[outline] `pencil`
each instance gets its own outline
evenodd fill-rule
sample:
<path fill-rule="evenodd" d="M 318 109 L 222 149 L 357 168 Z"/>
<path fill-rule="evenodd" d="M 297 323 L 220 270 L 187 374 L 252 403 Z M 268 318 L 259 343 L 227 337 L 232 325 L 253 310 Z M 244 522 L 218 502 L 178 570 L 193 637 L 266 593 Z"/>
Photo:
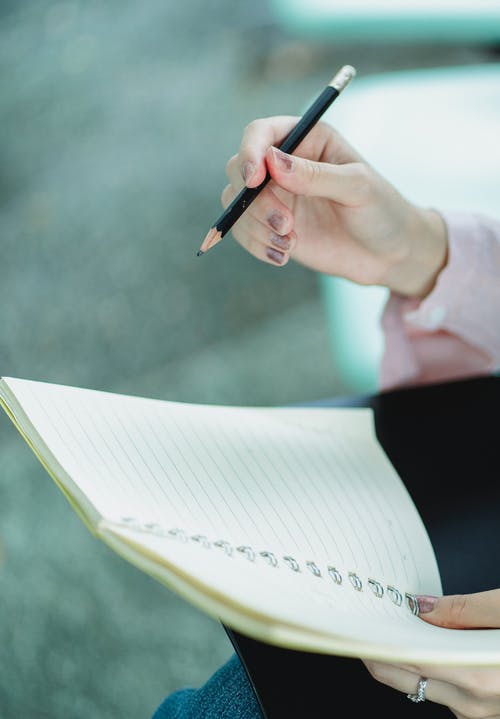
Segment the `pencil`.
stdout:
<path fill-rule="evenodd" d="M 341 68 L 305 113 L 296 125 L 279 146 L 280 150 L 291 154 L 319 120 L 324 113 L 356 74 L 356 70 L 350 64 Z M 202 255 L 217 244 L 231 228 L 271 179 L 269 172 L 267 172 L 265 178 L 261 184 L 254 188 L 244 187 L 234 200 L 229 205 L 211 228 L 205 237 L 196 255 Z"/>

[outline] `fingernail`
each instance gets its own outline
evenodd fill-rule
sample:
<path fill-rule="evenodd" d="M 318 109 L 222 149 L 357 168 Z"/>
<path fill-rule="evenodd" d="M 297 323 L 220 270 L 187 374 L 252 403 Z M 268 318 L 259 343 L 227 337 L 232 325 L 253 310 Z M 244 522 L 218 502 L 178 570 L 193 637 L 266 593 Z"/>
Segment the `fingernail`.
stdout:
<path fill-rule="evenodd" d="M 255 167 L 254 163 L 248 161 L 243 164 L 241 171 L 243 178 L 245 181 L 245 183 L 249 181 L 253 175 L 255 171 Z"/>
<path fill-rule="evenodd" d="M 267 257 L 273 261 L 279 264 L 282 264 L 284 260 L 284 254 L 278 251 L 271 248 L 267 248 Z"/>
<path fill-rule="evenodd" d="M 282 171 L 291 172 L 293 169 L 293 160 L 291 156 L 284 153 L 280 150 L 278 148 L 272 147 L 273 158 L 276 163 Z"/>
<path fill-rule="evenodd" d="M 429 595 L 418 595 L 414 598 L 416 598 L 418 606 L 419 614 L 424 614 L 433 611 L 438 601 L 438 597 Z"/>
<path fill-rule="evenodd" d="M 283 250 L 287 251 L 290 249 L 291 243 L 290 239 L 285 236 L 280 236 L 271 232 L 270 240 L 272 243 Z"/>
<path fill-rule="evenodd" d="M 277 233 L 281 232 L 284 226 L 285 222 L 285 217 L 281 213 L 277 211 L 272 211 L 268 217 L 267 220 L 269 224 Z"/>

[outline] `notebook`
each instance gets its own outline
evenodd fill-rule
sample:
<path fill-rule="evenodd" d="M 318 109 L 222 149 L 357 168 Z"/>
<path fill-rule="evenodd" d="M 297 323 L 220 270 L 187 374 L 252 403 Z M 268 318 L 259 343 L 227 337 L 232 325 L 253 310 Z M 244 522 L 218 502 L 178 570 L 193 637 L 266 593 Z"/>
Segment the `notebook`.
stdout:
<path fill-rule="evenodd" d="M 441 594 L 439 570 L 428 534 L 409 493 L 376 438 L 372 409 L 354 408 L 221 406 L 167 401 L 9 377 L 0 380 L 0 400 L 2 407 L 90 531 L 112 550 L 194 606 L 236 631 L 264 642 L 294 649 L 386 661 L 461 664 L 500 664 L 500 630 L 454 630 L 431 626 L 416 616 L 415 594 Z"/>

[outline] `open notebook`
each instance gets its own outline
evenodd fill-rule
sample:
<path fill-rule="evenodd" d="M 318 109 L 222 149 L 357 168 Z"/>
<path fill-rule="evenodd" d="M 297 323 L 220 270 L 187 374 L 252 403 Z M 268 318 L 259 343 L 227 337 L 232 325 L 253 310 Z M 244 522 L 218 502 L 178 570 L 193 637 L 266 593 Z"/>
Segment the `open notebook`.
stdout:
<path fill-rule="evenodd" d="M 433 549 L 419 515 L 402 482 L 377 441 L 371 410 L 342 408 L 271 408 L 201 405 L 155 400 L 6 377 L 0 382 L 0 401 L 10 418 L 91 531 L 117 553 L 226 626 L 263 641 L 297 649 L 393 661 L 500 664 L 500 630 L 451 630 L 430 626 L 415 616 L 413 594 L 442 592 Z"/>

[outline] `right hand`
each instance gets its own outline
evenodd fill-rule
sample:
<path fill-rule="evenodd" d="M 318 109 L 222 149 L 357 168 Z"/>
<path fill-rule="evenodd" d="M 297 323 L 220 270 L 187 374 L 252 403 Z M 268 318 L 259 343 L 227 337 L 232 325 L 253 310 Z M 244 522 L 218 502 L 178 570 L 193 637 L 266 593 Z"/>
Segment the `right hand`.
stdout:
<path fill-rule="evenodd" d="M 319 122 L 290 156 L 275 149 L 297 122 L 299 118 L 279 116 L 252 121 L 245 129 L 238 154 L 229 159 L 226 170 L 230 183 L 222 192 L 222 203 L 225 208 L 245 185 L 253 188 L 263 182 L 267 168 L 273 178 L 232 228 L 234 238 L 254 256 L 275 265 L 284 265 L 290 258 L 316 271 L 341 276 L 361 284 L 379 284 L 403 295 L 422 297 L 429 292 L 446 261 L 447 243 L 444 222 L 436 212 L 411 204 L 355 151 L 338 132 L 326 123 Z"/>

